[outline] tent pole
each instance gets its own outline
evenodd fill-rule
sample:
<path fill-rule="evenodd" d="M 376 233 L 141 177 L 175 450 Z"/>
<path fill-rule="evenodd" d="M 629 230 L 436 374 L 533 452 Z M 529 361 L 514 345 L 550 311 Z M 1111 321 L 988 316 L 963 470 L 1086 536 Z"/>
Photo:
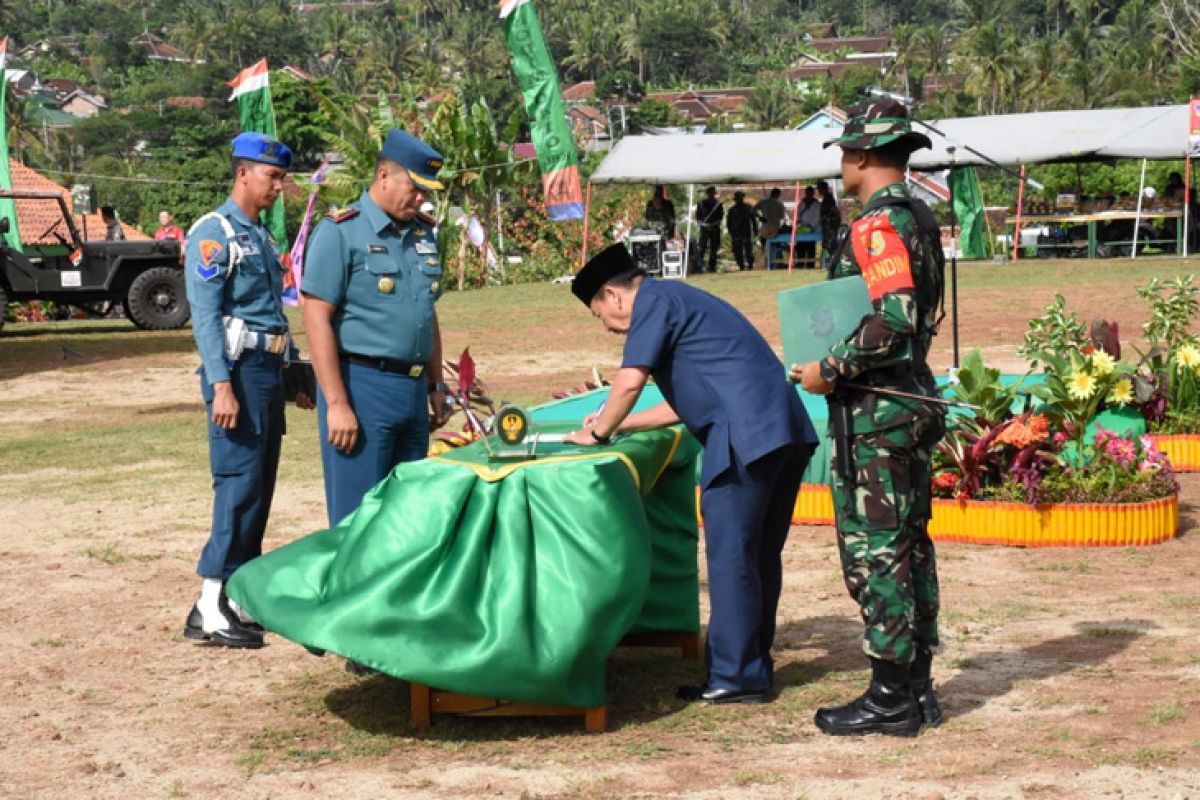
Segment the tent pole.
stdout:
<path fill-rule="evenodd" d="M 953 173 L 957 166 L 952 166 L 949 180 L 950 198 L 951 244 L 952 333 L 953 366 L 956 371 L 960 366 L 959 351 L 959 317 L 958 294 L 958 243 L 957 210 L 955 204 L 955 197 Z M 947 147 L 952 159 L 952 163 L 956 165 L 955 147 Z"/>
<path fill-rule="evenodd" d="M 795 237 L 797 230 L 798 211 L 800 199 L 800 190 L 801 186 L 800 181 L 796 180 L 794 187 L 794 202 L 791 220 L 791 231 L 789 242 L 788 275 L 792 274 L 794 262 L 795 246 Z M 771 268 L 771 264 L 766 264 L 767 271 Z"/>
<path fill-rule="evenodd" d="M 1020 180 L 1018 184 L 1018 193 L 1016 215 L 1016 219 L 1011 250 L 1013 263 L 1019 262 L 1020 239 L 1020 235 L 1023 211 L 1023 205 L 1026 171 L 1026 165 L 1022 163 L 1020 173 Z"/>
<path fill-rule="evenodd" d="M 1189 254 L 1188 250 L 1190 234 L 1189 223 L 1190 200 L 1191 194 L 1191 160 L 1190 155 L 1185 158 L 1185 169 L 1184 178 L 1185 184 L 1183 217 L 1182 221 L 1183 227 L 1182 247 L 1181 249 L 1182 257 L 1186 258 Z"/>
<path fill-rule="evenodd" d="M 590 215 L 590 203 L 592 192 L 592 184 L 588 181 L 585 202 L 585 209 L 580 268 L 586 265 L 588 253 L 588 242 Z"/>
<path fill-rule="evenodd" d="M 1145 187 L 1145 177 L 1147 160 L 1143 158 L 1135 218 L 1135 224 L 1130 255 L 1131 259 L 1136 258 L 1139 233 L 1140 229 L 1142 207 Z"/>
<path fill-rule="evenodd" d="M 690 249 L 693 215 L 694 189 L 694 184 L 688 183 L 688 198 L 687 223 L 685 232 L 684 253 L 684 266 L 683 273 L 685 280 L 689 273 L 689 267 Z"/>

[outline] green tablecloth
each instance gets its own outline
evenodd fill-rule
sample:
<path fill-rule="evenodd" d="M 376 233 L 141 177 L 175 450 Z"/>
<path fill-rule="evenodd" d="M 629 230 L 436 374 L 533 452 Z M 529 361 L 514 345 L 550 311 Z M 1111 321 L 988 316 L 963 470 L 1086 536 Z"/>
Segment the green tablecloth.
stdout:
<path fill-rule="evenodd" d="M 228 584 L 228 593 L 268 629 L 311 649 L 337 653 L 396 677 L 451 691 L 525 701 L 590 706 L 604 703 L 604 660 L 623 635 L 630 630 L 699 631 L 694 465 L 700 446 L 679 428 L 631 435 L 603 449 L 542 444 L 536 461 L 491 465 L 481 444 L 398 467 L 366 496 L 357 511 L 335 528 L 307 536 L 252 561 L 237 571 Z M 534 424 L 541 430 L 570 430 L 571 424 Z"/>

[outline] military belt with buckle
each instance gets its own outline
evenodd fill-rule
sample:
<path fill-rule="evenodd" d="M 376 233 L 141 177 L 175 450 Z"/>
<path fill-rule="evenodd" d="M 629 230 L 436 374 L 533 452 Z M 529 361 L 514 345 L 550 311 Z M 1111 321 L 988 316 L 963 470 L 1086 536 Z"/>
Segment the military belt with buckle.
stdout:
<path fill-rule="evenodd" d="M 380 371 L 395 374 L 405 375 L 412 378 L 419 378 L 424 372 L 426 364 L 416 363 L 394 359 L 368 356 L 345 352 L 340 353 L 341 359 L 347 362 L 371 367 Z"/>
<path fill-rule="evenodd" d="M 243 349 L 261 350 L 273 354 L 283 354 L 287 349 L 289 338 L 288 333 L 276 334 L 246 330 L 243 335 Z"/>

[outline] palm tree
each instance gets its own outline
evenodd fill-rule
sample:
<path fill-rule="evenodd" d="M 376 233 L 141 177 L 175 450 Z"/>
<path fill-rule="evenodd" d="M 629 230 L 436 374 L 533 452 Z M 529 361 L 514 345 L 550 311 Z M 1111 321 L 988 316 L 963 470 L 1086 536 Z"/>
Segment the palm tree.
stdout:
<path fill-rule="evenodd" d="M 972 70 L 979 96 L 978 103 L 980 110 L 984 110 L 984 100 L 987 99 L 986 111 L 990 114 L 998 113 L 1002 93 L 1013 85 L 1015 76 L 1015 59 L 1013 55 L 1016 43 L 994 22 L 987 22 L 972 31 L 968 39 L 968 47 L 972 62 Z"/>
<path fill-rule="evenodd" d="M 760 81 L 754 88 L 746 103 L 744 116 L 748 124 L 758 130 L 774 130 L 786 128 L 791 124 L 798 108 L 791 85 L 785 79 L 773 78 Z"/>

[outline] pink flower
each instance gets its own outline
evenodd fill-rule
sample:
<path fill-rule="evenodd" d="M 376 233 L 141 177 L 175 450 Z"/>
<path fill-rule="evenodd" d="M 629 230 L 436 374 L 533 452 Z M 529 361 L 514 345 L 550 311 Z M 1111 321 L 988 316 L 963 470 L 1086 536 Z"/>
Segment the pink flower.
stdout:
<path fill-rule="evenodd" d="M 1061 431 L 1057 432 L 1053 435 L 1053 441 L 1056 446 L 1061 446 L 1067 442 L 1069 437 L 1066 433 Z"/>

